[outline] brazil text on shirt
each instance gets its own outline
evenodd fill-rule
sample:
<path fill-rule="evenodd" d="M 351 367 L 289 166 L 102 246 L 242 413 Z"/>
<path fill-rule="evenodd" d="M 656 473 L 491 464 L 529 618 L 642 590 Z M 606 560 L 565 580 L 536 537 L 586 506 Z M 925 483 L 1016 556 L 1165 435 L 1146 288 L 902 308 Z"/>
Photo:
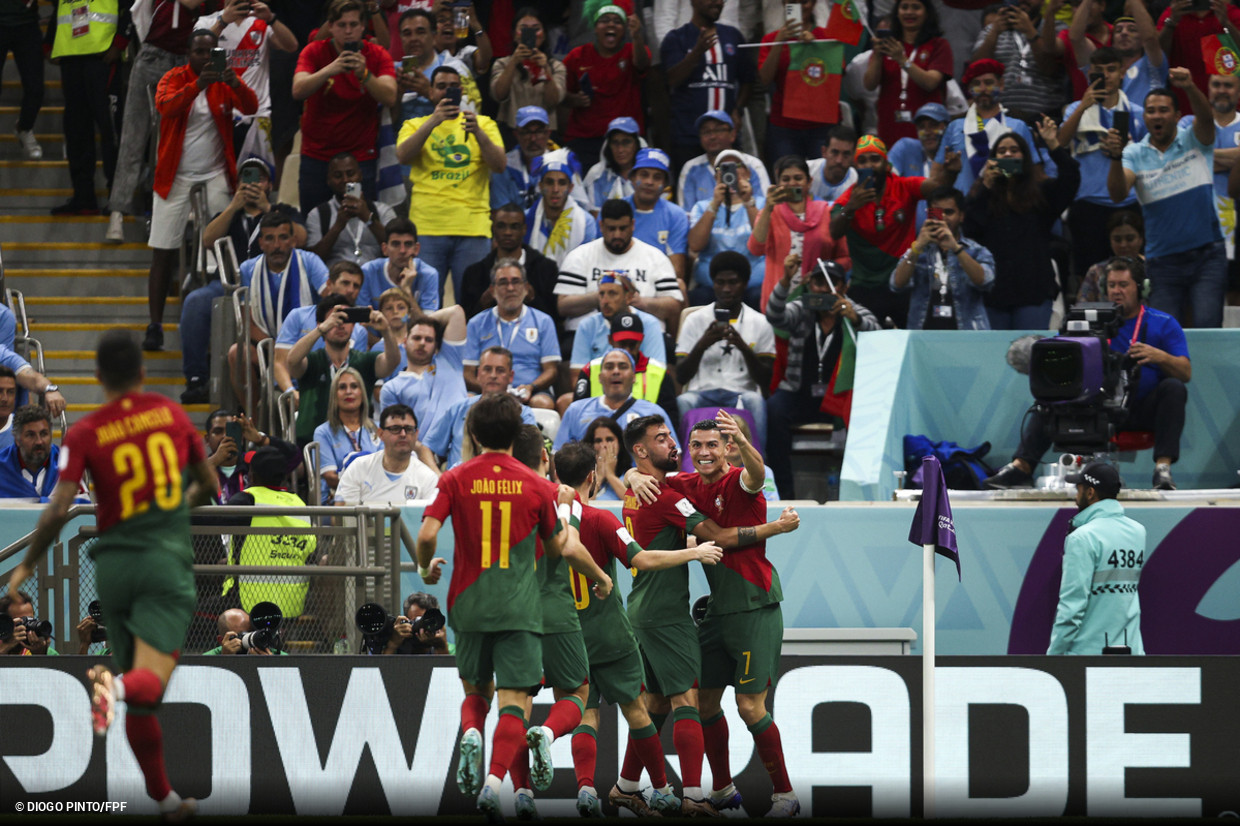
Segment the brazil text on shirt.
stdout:
<path fill-rule="evenodd" d="M 430 172 L 430 179 L 433 181 L 462 181 L 466 180 L 472 175 L 474 170 L 468 169 L 456 172 L 452 172 L 438 170 Z"/>

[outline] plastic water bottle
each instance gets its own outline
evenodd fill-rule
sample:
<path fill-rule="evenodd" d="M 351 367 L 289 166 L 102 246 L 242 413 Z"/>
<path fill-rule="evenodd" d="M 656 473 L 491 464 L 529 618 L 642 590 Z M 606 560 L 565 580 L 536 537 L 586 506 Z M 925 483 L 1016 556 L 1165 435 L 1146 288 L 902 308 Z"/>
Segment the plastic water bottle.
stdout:
<path fill-rule="evenodd" d="M 347 635 L 342 635 L 335 643 L 333 647 L 333 654 L 338 655 L 346 655 L 350 653 L 350 644 Z"/>

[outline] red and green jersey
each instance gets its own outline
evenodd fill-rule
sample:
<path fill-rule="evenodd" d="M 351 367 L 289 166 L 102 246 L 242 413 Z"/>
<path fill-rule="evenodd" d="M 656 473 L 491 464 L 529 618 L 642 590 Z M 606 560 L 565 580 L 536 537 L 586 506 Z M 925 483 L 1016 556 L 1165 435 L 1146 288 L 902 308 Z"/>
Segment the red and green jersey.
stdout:
<path fill-rule="evenodd" d="M 657 501 L 652 504 L 641 503 L 630 489 L 625 492 L 623 511 L 624 524 L 639 546 L 648 550 L 676 550 L 686 547 L 686 534 L 706 519 L 684 496 L 665 485 L 660 491 Z M 653 571 L 637 571 L 629 599 L 628 614 L 633 627 L 654 627 L 690 622 L 688 566 L 681 565 L 669 569 Z"/>
<path fill-rule="evenodd" d="M 766 557 L 764 541 L 725 551 L 720 565 L 703 566 L 711 589 L 709 609 L 712 614 L 739 613 L 782 601 L 782 592 L 777 571 Z M 741 486 L 742 468 L 732 467 L 715 483 L 707 484 L 698 473 L 682 473 L 668 478 L 666 482 L 671 488 L 685 495 L 696 508 L 714 520 L 722 527 L 756 526 L 766 523 L 766 501 L 763 492 L 750 493 Z"/>
<path fill-rule="evenodd" d="M 508 454 L 485 453 L 443 474 L 431 501 L 422 515 L 444 522 L 451 518 L 454 537 L 454 557 L 447 605 L 450 623 L 456 631 L 485 632 L 516 630 L 542 632 L 542 612 L 536 571 L 536 538 L 551 539 L 560 529 L 553 493 L 548 483 Z"/>
<path fill-rule="evenodd" d="M 128 524 L 154 526 L 150 529 L 182 535 L 188 544 L 188 509 L 184 494 L 186 483 L 183 470 L 189 465 L 204 461 L 205 451 L 202 439 L 182 408 L 161 395 L 152 393 L 130 393 L 108 403 L 75 424 L 67 433 L 59 454 L 59 480 L 80 484 L 87 470 L 94 481 L 97 526 L 111 544 L 117 543 L 137 548 L 147 547 L 152 539 L 143 531 L 108 531 Z M 172 523 L 184 523 L 183 533 Z"/>
<path fill-rule="evenodd" d="M 611 662 L 629 653 L 636 644 L 619 590 L 615 589 L 605 601 L 597 599 L 591 589 L 595 582 L 582 574 L 572 571 L 573 593 L 587 647 L 588 659 L 592 666 Z M 597 565 L 615 581 L 617 559 L 625 567 L 631 567 L 633 558 L 643 550 L 613 513 L 574 502 L 573 525 L 578 529 L 581 541 Z"/>
<path fill-rule="evenodd" d="M 849 223 L 846 236 L 853 266 L 851 282 L 866 287 L 886 285 L 899 259 L 915 241 L 917 209 L 921 196 L 922 177 L 901 177 L 888 173 L 880 199 L 857 209 Z M 832 213 L 843 209 L 857 188 L 854 184 L 832 206 Z"/>
<path fill-rule="evenodd" d="M 577 574 L 562 557 L 552 558 L 545 554 L 541 540 L 537 543 L 537 570 L 542 608 L 543 634 L 565 633 L 577 631 L 581 628 L 573 595 L 571 578 Z M 552 500 L 556 501 L 558 487 L 548 480 L 543 480 L 549 489 Z"/>

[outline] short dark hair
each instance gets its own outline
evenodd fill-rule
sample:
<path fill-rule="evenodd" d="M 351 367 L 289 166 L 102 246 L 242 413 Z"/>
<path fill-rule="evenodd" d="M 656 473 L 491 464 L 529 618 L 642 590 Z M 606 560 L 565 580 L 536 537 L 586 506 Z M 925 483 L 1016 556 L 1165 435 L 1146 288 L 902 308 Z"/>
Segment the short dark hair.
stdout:
<path fill-rule="evenodd" d="M 838 140 L 843 141 L 855 146 L 858 140 L 858 136 L 855 130 L 851 127 L 844 124 L 838 124 L 829 130 L 828 135 L 828 142 L 831 140 Z"/>
<path fill-rule="evenodd" d="M 1148 92 L 1142 102 L 1143 109 L 1149 98 L 1156 96 L 1166 97 L 1172 101 L 1173 109 L 1179 112 L 1179 105 L 1178 100 L 1173 92 L 1169 89 L 1165 87 L 1155 87 Z"/>
<path fill-rule="evenodd" d="M 404 417 L 413 418 L 416 427 L 418 422 L 416 414 L 411 407 L 402 403 L 394 403 L 386 407 L 380 412 L 379 425 L 381 428 L 385 426 L 388 420 L 395 417 Z"/>
<path fill-rule="evenodd" d="M 125 329 L 110 329 L 102 335 L 97 347 L 96 362 L 99 379 L 105 389 L 116 391 L 125 389 L 139 382 L 143 365 L 143 354 L 140 345 L 135 336 Z"/>
<path fill-rule="evenodd" d="M 208 432 L 211 430 L 212 424 L 217 418 L 229 418 L 233 416 L 233 412 L 223 408 L 219 408 L 209 414 L 205 421 L 205 428 Z"/>
<path fill-rule="evenodd" d="M 423 609 L 423 611 L 434 609 L 438 610 L 440 605 L 438 599 L 434 595 L 424 592 L 412 592 L 404 601 L 402 607 L 402 613 L 407 617 L 411 607 L 415 605 Z M 422 10 L 413 10 L 428 15 L 430 15 Z M 406 12 L 402 19 L 409 14 L 411 12 Z"/>
<path fill-rule="evenodd" d="M 648 415 L 640 417 L 629 422 L 624 431 L 624 444 L 629 453 L 633 454 L 633 448 L 645 438 L 649 428 L 667 424 L 660 415 Z"/>
<path fill-rule="evenodd" d="M 260 221 L 259 227 L 260 233 L 264 230 L 286 225 L 293 225 L 293 220 L 287 213 L 282 210 L 271 210 L 264 215 Z"/>
<path fill-rule="evenodd" d="M 497 207 L 493 213 L 493 217 L 501 212 L 506 213 L 519 213 L 524 219 L 525 210 L 517 203 L 511 201 Z"/>
<path fill-rule="evenodd" d="M 205 36 L 211 38 L 213 42 L 218 44 L 219 38 L 213 30 L 206 28 L 194 28 L 191 32 L 186 44 L 192 44 L 197 38 Z"/>
<path fill-rule="evenodd" d="M 804 157 L 797 155 L 785 155 L 777 160 L 774 166 L 774 177 L 777 178 L 786 169 L 794 167 L 801 170 L 808 178 L 810 176 L 808 165 Z"/>
<path fill-rule="evenodd" d="M 317 323 L 321 325 L 336 306 L 352 307 L 352 304 L 347 297 L 338 294 L 334 294 L 321 299 L 317 305 L 315 314 Z"/>
<path fill-rule="evenodd" d="M 350 151 L 345 150 L 337 153 L 330 158 L 328 163 L 330 164 L 339 161 L 351 161 L 360 165 L 355 155 Z"/>
<path fill-rule="evenodd" d="M 428 326 L 432 328 L 434 332 L 437 349 L 441 347 L 445 331 L 445 326 L 438 320 L 428 315 L 422 315 L 422 316 L 410 322 L 408 332 L 412 332 L 413 329 L 418 326 Z"/>
<path fill-rule="evenodd" d="M 709 269 L 709 275 L 713 282 L 720 273 L 729 271 L 738 274 L 743 282 L 747 283 L 751 273 L 751 266 L 747 257 L 743 254 L 734 250 L 726 250 L 718 253 L 711 258 Z"/>
<path fill-rule="evenodd" d="M 1146 276 L 1145 264 L 1140 257 L 1117 256 L 1109 259 L 1105 267 L 1102 287 L 1104 292 L 1106 291 L 1105 276 L 1115 271 L 1126 271 L 1130 273 L 1135 284 L 1140 288 L 1145 280 Z"/>
<path fill-rule="evenodd" d="M 964 198 L 962 193 L 953 187 L 949 186 L 945 186 L 934 189 L 926 199 L 927 206 L 937 201 L 948 200 L 952 200 L 958 210 L 963 212 L 964 208 Z"/>
<path fill-rule="evenodd" d="M 726 443 L 730 439 L 720 428 L 717 419 L 704 419 L 697 422 L 690 428 L 690 436 L 693 432 L 702 431 L 713 431 L 718 434 L 722 442 Z"/>
<path fill-rule="evenodd" d="M 414 237 L 415 243 L 418 239 L 418 232 L 416 226 L 413 221 L 406 217 L 398 216 L 390 220 L 385 226 L 385 232 L 388 237 L 394 234 L 410 235 Z"/>
<path fill-rule="evenodd" d="M 536 425 L 522 424 L 512 444 L 513 456 L 518 461 L 537 472 L 541 461 L 544 444 L 542 432 Z"/>
<path fill-rule="evenodd" d="M 16 604 L 21 605 L 31 604 L 32 600 L 23 592 L 17 591 L 7 594 L 0 598 L 0 615 L 7 616 L 12 605 Z"/>
<path fill-rule="evenodd" d="M 414 8 L 406 11 L 401 14 L 398 20 L 398 29 L 406 20 L 418 17 L 426 19 L 432 32 L 437 29 L 437 23 L 432 13 L 428 9 Z"/>
<path fill-rule="evenodd" d="M 488 354 L 494 354 L 499 355 L 507 359 L 510 371 L 513 367 L 514 361 L 513 353 L 507 348 L 496 345 L 487 348 L 480 353 L 480 358 Z"/>
<path fill-rule="evenodd" d="M 356 11 L 364 19 L 366 15 L 364 4 L 358 0 L 332 0 L 327 9 L 325 19 L 327 23 L 333 23 L 341 19 L 345 13 Z"/>
<path fill-rule="evenodd" d="M 572 487 L 576 487 L 584 483 L 590 472 L 595 470 L 597 461 L 597 455 L 592 446 L 583 441 L 570 441 L 554 454 L 554 464 L 557 477 L 562 483 Z"/>
<path fill-rule="evenodd" d="M 0 378 L 12 378 L 16 382 L 16 373 L 10 368 L 4 365 L 0 365 Z"/>
<path fill-rule="evenodd" d="M 347 260 L 341 260 L 332 264 L 328 272 L 327 281 L 334 283 L 338 280 L 340 275 L 345 272 L 349 272 L 364 278 L 364 274 L 361 268 L 357 263 Z"/>
<path fill-rule="evenodd" d="M 600 210 L 599 217 L 599 221 L 608 220 L 615 220 L 624 218 L 628 218 L 632 219 L 634 215 L 633 209 L 631 204 L 625 200 L 613 198 L 605 201 Z"/>
<path fill-rule="evenodd" d="M 26 425 L 34 422 L 43 421 L 47 423 L 50 429 L 52 422 L 52 418 L 49 410 L 41 405 L 27 404 L 20 407 L 14 412 L 12 422 L 12 431 L 15 435 L 20 433 L 21 429 Z"/>
<path fill-rule="evenodd" d="M 1095 49 L 1092 53 L 1088 62 L 1090 66 L 1102 66 L 1112 64 L 1124 64 L 1121 56 L 1111 47 L 1105 46 Z"/>
<path fill-rule="evenodd" d="M 512 447 L 522 424 L 520 403 L 508 393 L 491 393 L 484 395 L 471 407 L 467 422 L 469 433 L 482 447 L 493 450 L 501 450 Z"/>
<path fill-rule="evenodd" d="M 449 65 L 442 64 L 433 70 L 429 81 L 434 84 L 436 77 L 442 73 L 450 73 L 460 78 L 460 72 L 455 68 Z"/>

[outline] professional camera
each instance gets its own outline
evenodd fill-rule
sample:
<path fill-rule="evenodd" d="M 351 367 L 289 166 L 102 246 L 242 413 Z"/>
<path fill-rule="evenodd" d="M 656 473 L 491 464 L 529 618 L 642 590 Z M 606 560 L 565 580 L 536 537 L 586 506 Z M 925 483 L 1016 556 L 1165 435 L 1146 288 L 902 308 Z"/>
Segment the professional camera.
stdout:
<path fill-rule="evenodd" d="M 54 634 L 53 624 L 49 621 L 31 617 L 12 618 L 5 614 L 0 614 L 0 640 L 7 640 L 12 637 L 17 625 L 25 627 L 28 634 L 33 633 L 43 639 L 51 639 Z"/>
<path fill-rule="evenodd" d="M 365 648 L 372 653 L 380 652 L 389 639 L 398 620 L 377 603 L 368 603 L 358 608 L 355 618 L 357 628 L 362 633 Z M 421 616 L 411 621 L 406 619 L 401 622 L 411 624 L 411 637 L 420 646 L 419 635 L 434 636 L 447 624 L 444 614 L 437 608 L 427 608 Z"/>
<path fill-rule="evenodd" d="M 1037 407 L 1049 416 L 1054 449 L 1064 452 L 1087 455 L 1105 451 L 1115 432 L 1123 424 L 1128 412 L 1126 406 L 1132 360 L 1125 354 L 1113 352 L 1107 342 L 1116 335 L 1122 323 L 1118 306 L 1108 303 L 1081 303 L 1070 310 L 1060 336 L 1038 340 L 1032 346 L 1029 371 L 1030 389 Z"/>
<path fill-rule="evenodd" d="M 735 162 L 724 162 L 719 165 L 720 181 L 727 187 L 732 190 L 736 190 L 738 183 L 738 164 Z"/>
<path fill-rule="evenodd" d="M 88 606 L 88 615 L 96 622 L 96 627 L 92 630 L 91 641 L 93 643 L 103 642 L 107 640 L 107 630 L 103 623 L 103 615 L 100 601 L 96 599 L 90 602 Z"/>
<path fill-rule="evenodd" d="M 255 630 L 238 636 L 242 650 L 247 652 L 254 648 L 276 652 L 282 650 L 282 640 L 279 631 L 283 618 L 282 610 L 272 602 L 262 602 L 253 606 L 250 614 Z"/>

